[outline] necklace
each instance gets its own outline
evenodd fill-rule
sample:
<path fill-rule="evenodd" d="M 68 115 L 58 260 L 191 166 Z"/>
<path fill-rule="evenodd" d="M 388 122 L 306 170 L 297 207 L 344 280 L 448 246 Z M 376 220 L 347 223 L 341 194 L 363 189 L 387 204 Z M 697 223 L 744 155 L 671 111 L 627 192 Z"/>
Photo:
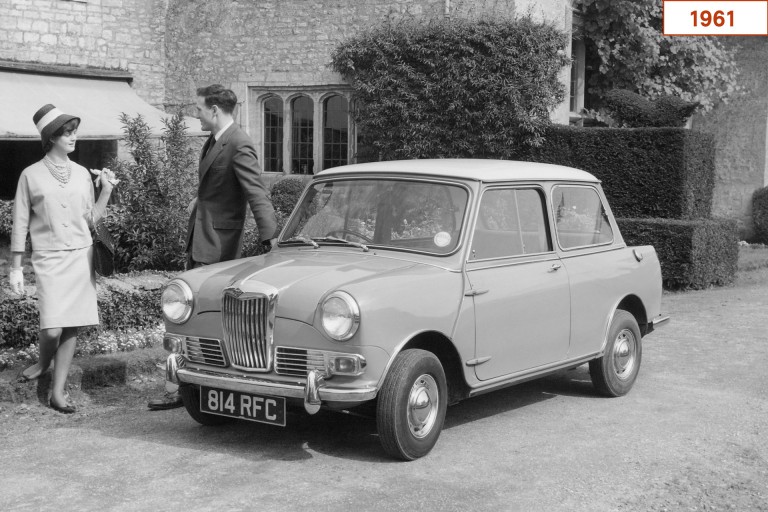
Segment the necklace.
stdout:
<path fill-rule="evenodd" d="M 56 180 L 63 184 L 67 184 L 70 180 L 71 176 L 71 162 L 68 158 L 65 164 L 55 164 L 47 155 L 43 158 L 43 162 L 49 171 Z"/>

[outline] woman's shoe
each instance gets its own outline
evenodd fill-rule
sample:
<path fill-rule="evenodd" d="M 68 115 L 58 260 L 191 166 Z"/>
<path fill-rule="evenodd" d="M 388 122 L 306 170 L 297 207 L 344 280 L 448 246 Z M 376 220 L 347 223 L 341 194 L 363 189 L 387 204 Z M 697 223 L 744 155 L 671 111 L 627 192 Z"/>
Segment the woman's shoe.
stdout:
<path fill-rule="evenodd" d="M 18 382 L 31 382 L 37 380 L 45 372 L 41 371 L 33 376 L 29 376 L 24 372 L 35 365 L 31 366 L 26 368 L 19 372 L 18 377 Z"/>
<path fill-rule="evenodd" d="M 70 414 L 75 413 L 77 409 L 75 407 L 68 404 L 62 407 L 56 405 L 52 399 L 50 403 L 51 408 L 63 414 Z"/>

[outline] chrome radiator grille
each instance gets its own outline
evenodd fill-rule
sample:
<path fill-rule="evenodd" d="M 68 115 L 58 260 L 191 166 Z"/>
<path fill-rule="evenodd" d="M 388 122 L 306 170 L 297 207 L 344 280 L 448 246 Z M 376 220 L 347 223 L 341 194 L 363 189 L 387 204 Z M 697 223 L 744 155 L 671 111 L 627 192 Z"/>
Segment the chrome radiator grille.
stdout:
<path fill-rule="evenodd" d="M 226 363 L 219 340 L 213 339 L 197 338 L 187 337 L 185 341 L 185 348 L 186 356 L 191 362 L 221 367 L 225 367 Z"/>
<path fill-rule="evenodd" d="M 229 290 L 225 290 L 222 300 L 222 311 L 223 343 L 232 366 L 245 370 L 266 371 L 270 370 L 272 359 L 272 332 L 274 317 L 274 300 L 262 294 L 240 296 L 243 292 Z"/>
<path fill-rule="evenodd" d="M 284 347 L 276 347 L 275 372 L 282 375 L 301 377 L 306 377 L 309 370 L 325 371 L 326 365 L 323 352 L 319 351 Z"/>

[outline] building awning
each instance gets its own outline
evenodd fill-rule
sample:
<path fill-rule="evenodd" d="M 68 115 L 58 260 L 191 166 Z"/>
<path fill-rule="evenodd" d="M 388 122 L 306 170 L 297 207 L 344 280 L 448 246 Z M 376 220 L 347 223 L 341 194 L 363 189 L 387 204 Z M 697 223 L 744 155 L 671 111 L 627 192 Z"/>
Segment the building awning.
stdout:
<path fill-rule="evenodd" d="M 120 120 L 121 112 L 133 117 L 141 115 L 149 127 L 153 136 L 162 136 L 164 126 L 162 120 L 171 116 L 140 99 L 126 79 L 62 76 L 10 71 L 0 71 L 0 96 L 3 100 L 3 113 L 0 117 L 0 140 L 39 140 L 40 136 L 32 120 L 34 113 L 45 104 L 51 103 L 64 112 L 82 118 L 78 131 L 78 139 L 120 139 L 124 137 L 123 126 Z M 185 117 L 189 135 L 200 135 L 200 125 L 197 119 Z"/>

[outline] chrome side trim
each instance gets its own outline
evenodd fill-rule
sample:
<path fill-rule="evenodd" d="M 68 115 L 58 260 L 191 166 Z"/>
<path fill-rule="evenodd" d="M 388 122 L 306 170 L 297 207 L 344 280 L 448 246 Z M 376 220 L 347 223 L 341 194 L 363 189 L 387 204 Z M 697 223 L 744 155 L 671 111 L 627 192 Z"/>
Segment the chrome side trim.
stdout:
<path fill-rule="evenodd" d="M 528 370 L 484 381 L 476 385 L 470 389 L 469 396 L 471 397 L 512 385 L 535 379 L 550 373 L 569 368 L 575 367 L 594 359 L 599 356 L 599 352 L 591 354 Z"/>
<path fill-rule="evenodd" d="M 651 323 L 654 329 L 666 323 L 670 320 L 670 316 L 668 315 L 664 315 L 666 316 L 660 316 L 653 319 Z"/>
<path fill-rule="evenodd" d="M 302 399 L 306 396 L 305 385 L 299 382 L 295 383 L 288 383 L 268 381 L 261 378 L 247 378 L 197 370 L 179 369 L 176 374 L 180 383 L 206 386 L 221 389 L 251 393 Z M 320 400 L 335 402 L 357 402 L 370 400 L 376 397 L 377 389 L 367 387 L 352 389 L 330 388 L 326 384 L 318 386 L 317 392 Z"/>

